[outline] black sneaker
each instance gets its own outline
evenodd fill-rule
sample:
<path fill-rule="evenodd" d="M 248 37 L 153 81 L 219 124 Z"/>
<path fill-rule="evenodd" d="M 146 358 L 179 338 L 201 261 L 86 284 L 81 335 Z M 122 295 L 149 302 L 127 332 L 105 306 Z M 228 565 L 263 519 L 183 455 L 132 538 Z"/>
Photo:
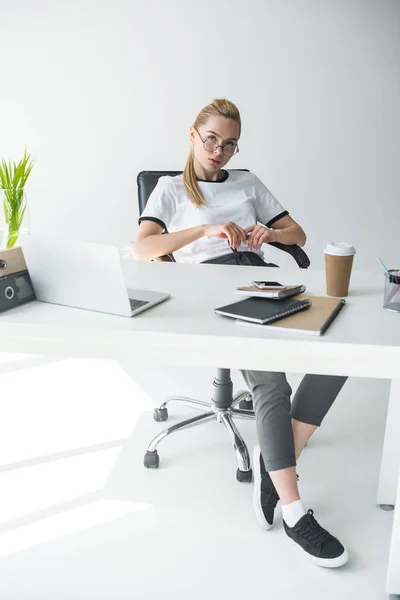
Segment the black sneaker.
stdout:
<path fill-rule="evenodd" d="M 312 561 L 319 566 L 334 568 L 339 567 L 347 563 L 349 556 L 345 547 L 340 543 L 338 539 L 332 536 L 329 532 L 322 528 L 313 516 L 313 512 L 311 509 L 291 528 L 283 521 L 286 534 L 296 543 L 297 547 L 307 553 Z"/>
<path fill-rule="evenodd" d="M 254 477 L 253 500 L 253 507 L 258 522 L 262 528 L 269 529 L 273 526 L 274 513 L 279 497 L 274 485 L 265 467 L 259 446 L 257 445 L 254 449 L 253 455 Z"/>

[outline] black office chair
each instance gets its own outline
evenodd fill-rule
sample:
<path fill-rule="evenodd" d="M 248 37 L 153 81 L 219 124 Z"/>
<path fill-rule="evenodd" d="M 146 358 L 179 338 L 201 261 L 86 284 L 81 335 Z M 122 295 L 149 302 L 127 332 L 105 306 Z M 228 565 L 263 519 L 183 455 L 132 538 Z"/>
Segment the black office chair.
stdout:
<path fill-rule="evenodd" d="M 240 391 L 233 395 L 233 386 L 230 374 L 230 369 L 217 369 L 217 374 L 213 383 L 213 393 L 209 403 L 182 396 L 176 396 L 168 397 L 153 413 L 154 419 L 158 422 L 166 421 L 168 417 L 167 405 L 173 401 L 182 402 L 201 410 L 202 414 L 176 424 L 164 430 L 151 441 L 144 457 L 144 466 L 148 468 L 158 468 L 159 464 L 158 445 L 163 439 L 172 433 L 215 419 L 225 425 L 233 443 L 238 463 L 237 480 L 241 482 L 250 482 L 253 478 L 248 449 L 232 418 L 234 417 L 255 419 L 251 394 L 247 391 Z M 169 175 L 173 176 L 178 175 L 182 171 L 142 171 L 137 176 L 139 209 L 141 214 L 144 209 L 149 197 L 161 176 Z M 299 246 L 282 244 L 274 241 L 271 245 L 290 254 L 294 259 L 300 268 L 307 268 L 310 264 L 309 258 Z M 167 255 L 158 259 L 175 262 L 172 255 Z"/>

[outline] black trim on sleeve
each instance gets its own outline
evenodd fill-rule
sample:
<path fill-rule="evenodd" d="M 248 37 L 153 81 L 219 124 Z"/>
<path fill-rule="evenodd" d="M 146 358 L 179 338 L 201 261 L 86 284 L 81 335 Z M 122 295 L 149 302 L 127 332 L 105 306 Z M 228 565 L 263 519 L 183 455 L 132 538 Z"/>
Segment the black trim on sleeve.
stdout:
<path fill-rule="evenodd" d="M 285 216 L 289 215 L 289 212 L 285 210 L 286 211 L 284 211 L 276 216 L 267 223 L 266 222 L 266 227 L 270 227 L 276 222 Z"/>
<path fill-rule="evenodd" d="M 139 226 L 141 222 L 144 221 L 151 221 L 156 223 L 163 227 L 164 232 L 168 232 L 167 228 L 164 222 L 157 218 L 144 216 L 139 218 L 138 222 Z"/>

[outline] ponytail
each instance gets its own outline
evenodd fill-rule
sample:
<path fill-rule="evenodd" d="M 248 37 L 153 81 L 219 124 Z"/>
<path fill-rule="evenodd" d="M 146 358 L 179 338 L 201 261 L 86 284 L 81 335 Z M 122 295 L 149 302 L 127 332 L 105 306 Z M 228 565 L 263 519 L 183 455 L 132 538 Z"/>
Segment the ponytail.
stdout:
<path fill-rule="evenodd" d="M 206 123 L 210 116 L 221 116 L 228 119 L 232 119 L 239 124 L 239 137 L 241 129 L 241 120 L 239 111 L 233 103 L 226 99 L 215 99 L 214 101 L 202 109 L 198 115 L 194 124 L 196 128 Z M 197 180 L 194 167 L 194 153 L 192 144 L 183 173 L 183 180 L 186 191 L 190 199 L 197 208 L 207 205 L 201 190 L 200 189 Z"/>

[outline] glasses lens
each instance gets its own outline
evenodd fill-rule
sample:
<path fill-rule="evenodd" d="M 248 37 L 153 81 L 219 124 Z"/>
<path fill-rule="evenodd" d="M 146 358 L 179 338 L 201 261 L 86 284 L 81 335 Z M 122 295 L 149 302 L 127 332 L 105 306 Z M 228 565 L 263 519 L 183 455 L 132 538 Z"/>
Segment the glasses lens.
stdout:
<path fill-rule="evenodd" d="M 218 144 L 218 142 L 212 139 L 208 138 L 205 139 L 204 146 L 205 150 L 210 152 L 214 151 Z"/>
<path fill-rule="evenodd" d="M 223 154 L 227 156 L 233 156 L 236 152 L 237 148 L 237 144 L 231 143 L 227 143 L 223 148 Z"/>

